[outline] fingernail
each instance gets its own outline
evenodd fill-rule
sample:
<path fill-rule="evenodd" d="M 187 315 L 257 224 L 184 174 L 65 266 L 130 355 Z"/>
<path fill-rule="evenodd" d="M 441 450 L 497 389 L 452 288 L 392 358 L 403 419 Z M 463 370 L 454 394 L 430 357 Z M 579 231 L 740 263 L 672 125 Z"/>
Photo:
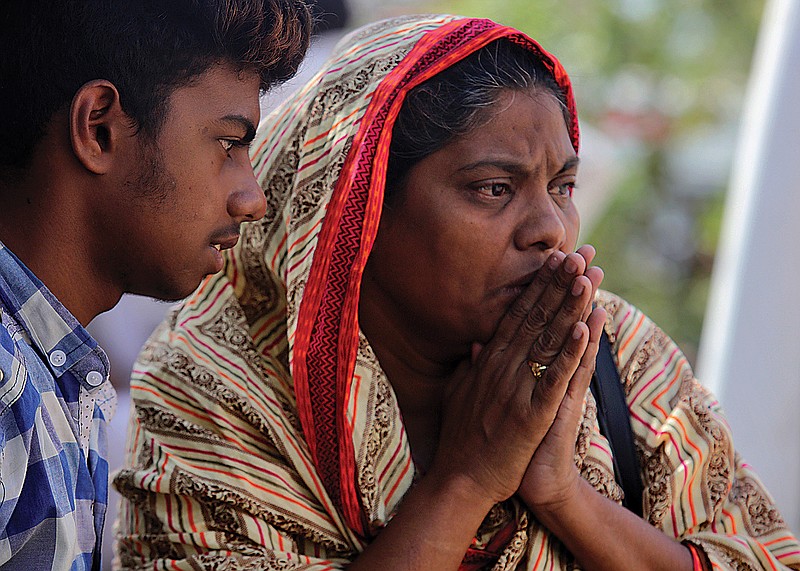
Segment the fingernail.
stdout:
<path fill-rule="evenodd" d="M 583 293 L 585 289 L 585 285 L 583 283 L 579 282 L 576 280 L 573 285 L 571 292 L 574 296 L 578 297 L 579 296 Z"/>
<path fill-rule="evenodd" d="M 576 273 L 578 269 L 578 265 L 576 261 L 572 258 L 568 258 L 566 261 L 564 266 L 566 271 L 569 273 Z"/>
<path fill-rule="evenodd" d="M 572 332 L 573 339 L 578 340 L 580 340 L 583 334 L 582 328 L 576 325 L 573 329 L 573 334 Z"/>
<path fill-rule="evenodd" d="M 551 255 L 547 262 L 548 266 L 551 270 L 555 270 L 558 266 L 560 262 L 557 256 L 554 254 L 555 255 Z"/>

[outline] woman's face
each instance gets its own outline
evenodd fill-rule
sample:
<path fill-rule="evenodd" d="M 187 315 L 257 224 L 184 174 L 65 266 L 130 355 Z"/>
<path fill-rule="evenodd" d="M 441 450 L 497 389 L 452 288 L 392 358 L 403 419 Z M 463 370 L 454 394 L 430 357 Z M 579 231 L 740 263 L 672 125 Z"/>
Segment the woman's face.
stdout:
<path fill-rule="evenodd" d="M 433 358 L 454 358 L 468 351 L 472 342 L 488 342 L 507 309 L 554 251 L 572 252 L 575 248 L 580 220 L 571 197 L 576 177 L 578 160 L 570 140 L 560 105 L 549 91 L 508 91 L 503 93 L 491 110 L 491 120 L 417 163 L 409 171 L 405 185 L 383 210 L 380 227 L 362 282 L 361 315 L 368 337 L 388 327 L 400 333 L 406 341 Z"/>

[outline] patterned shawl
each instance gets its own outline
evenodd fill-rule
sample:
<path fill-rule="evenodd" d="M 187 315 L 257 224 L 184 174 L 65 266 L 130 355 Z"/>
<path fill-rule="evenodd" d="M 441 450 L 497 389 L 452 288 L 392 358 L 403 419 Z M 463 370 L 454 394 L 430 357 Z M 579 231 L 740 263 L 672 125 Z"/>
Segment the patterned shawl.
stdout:
<path fill-rule="evenodd" d="M 206 280 L 149 340 L 134 372 L 130 393 L 135 407 L 128 444 L 128 465 L 114 480 L 124 498 L 119 527 L 119 558 L 124 568 L 215 569 L 337 569 L 345 567 L 386 524 L 416 477 L 414 464 L 392 387 L 358 326 L 357 311 L 361 277 L 379 222 L 391 129 L 407 90 L 491 41 L 505 36 L 545 62 L 567 94 L 572 142 L 578 148 L 578 126 L 569 80 L 559 63 L 526 35 L 488 21 L 442 15 L 387 20 L 351 33 L 309 84 L 266 119 L 253 148 L 255 170 L 269 200 L 267 218 L 243 227 L 240 243 L 228 254 L 224 272 Z M 608 327 L 625 381 L 645 477 L 645 515 L 668 535 L 697 542 L 718 563 L 800 564 L 800 550 L 755 476 L 736 459 L 718 404 L 693 379 L 687 363 L 672 342 L 630 305 L 607 294 L 601 301 L 610 309 Z M 572 556 L 513 499 L 494 507 L 481 527 L 461 569 L 572 569 Z M 594 400 L 588 395 L 575 458 L 583 476 L 602 493 L 619 502 L 623 494 L 615 482 L 608 443 L 598 432 Z"/>

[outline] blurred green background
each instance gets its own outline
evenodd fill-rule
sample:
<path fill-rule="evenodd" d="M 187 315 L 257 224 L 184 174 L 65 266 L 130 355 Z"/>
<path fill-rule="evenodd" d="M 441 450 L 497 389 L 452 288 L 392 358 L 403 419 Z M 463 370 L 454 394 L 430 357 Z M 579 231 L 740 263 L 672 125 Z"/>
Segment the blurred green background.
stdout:
<path fill-rule="evenodd" d="M 585 229 L 580 240 L 594 244 L 598 250 L 597 264 L 606 270 L 605 288 L 614 291 L 641 308 L 677 341 L 693 362 L 696 357 L 724 200 L 753 51 L 764 4 L 762 0 L 611 0 L 602 2 L 587 0 L 431 0 L 394 3 L 379 15 L 419 12 L 444 12 L 490 18 L 528 33 L 561 60 L 573 80 L 583 133 L 587 133 L 584 156 L 597 151 L 591 144 L 603 148 L 601 169 L 610 174 L 579 181 L 577 193 L 601 192 L 594 182 L 601 179 L 610 189 L 603 194 L 600 212 Z M 355 20 L 368 13 L 361 23 L 377 18 L 375 8 L 354 11 Z"/>

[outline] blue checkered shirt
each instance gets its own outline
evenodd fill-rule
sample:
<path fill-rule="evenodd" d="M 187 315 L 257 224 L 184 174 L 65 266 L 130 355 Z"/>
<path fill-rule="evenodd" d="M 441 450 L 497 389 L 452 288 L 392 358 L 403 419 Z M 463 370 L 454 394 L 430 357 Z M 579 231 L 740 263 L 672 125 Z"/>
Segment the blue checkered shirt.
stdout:
<path fill-rule="evenodd" d="M 107 503 L 108 467 L 106 456 L 106 425 L 116 404 L 116 395 L 108 380 L 108 359 L 102 350 L 76 319 L 24 265 L 0 241 L 0 568 L 30 571 L 100 569 L 100 544 Z"/>

